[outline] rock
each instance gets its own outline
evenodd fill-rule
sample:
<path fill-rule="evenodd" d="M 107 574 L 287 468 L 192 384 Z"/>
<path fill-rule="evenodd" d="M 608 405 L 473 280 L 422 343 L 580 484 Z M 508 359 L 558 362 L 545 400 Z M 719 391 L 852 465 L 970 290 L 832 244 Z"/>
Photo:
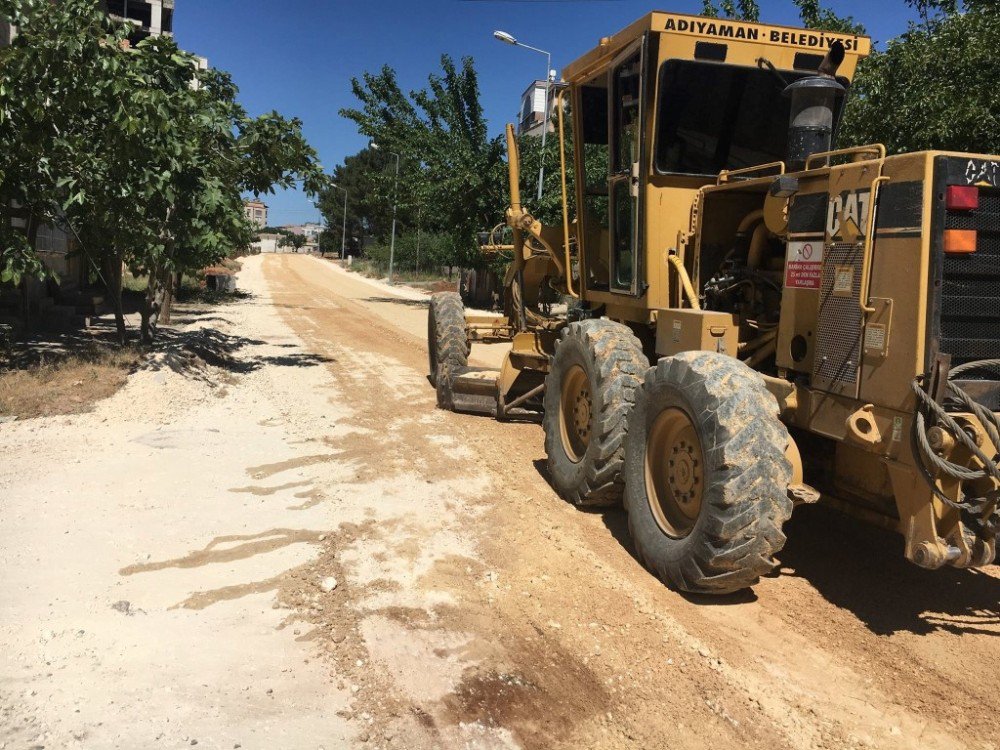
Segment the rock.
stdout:
<path fill-rule="evenodd" d="M 112 609 L 131 617 L 134 613 L 132 610 L 130 601 L 125 600 L 120 600 L 111 605 Z"/>
<path fill-rule="evenodd" d="M 323 579 L 320 584 L 320 588 L 325 592 L 329 593 L 336 589 L 338 585 L 338 581 L 334 577 L 330 576 Z"/>

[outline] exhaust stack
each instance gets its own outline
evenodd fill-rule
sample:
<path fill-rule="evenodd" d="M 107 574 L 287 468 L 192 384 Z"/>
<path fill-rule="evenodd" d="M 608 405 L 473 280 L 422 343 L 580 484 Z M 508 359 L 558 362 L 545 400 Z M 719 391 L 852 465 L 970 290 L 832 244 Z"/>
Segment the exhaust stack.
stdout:
<path fill-rule="evenodd" d="M 804 169 L 808 158 L 813 154 L 829 151 L 831 147 L 837 98 L 844 95 L 846 90 L 835 78 L 836 72 L 845 57 L 844 45 L 838 41 L 834 43 L 819 68 L 819 74 L 801 79 L 787 87 L 783 93 L 791 98 L 791 113 L 788 140 L 787 162 L 789 171 L 798 171 Z"/>

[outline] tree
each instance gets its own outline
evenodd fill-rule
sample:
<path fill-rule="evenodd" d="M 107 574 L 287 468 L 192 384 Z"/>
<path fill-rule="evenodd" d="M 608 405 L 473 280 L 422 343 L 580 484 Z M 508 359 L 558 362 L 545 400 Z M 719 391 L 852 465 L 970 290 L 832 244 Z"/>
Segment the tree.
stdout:
<path fill-rule="evenodd" d="M 346 244 L 351 254 L 360 254 L 363 240 L 367 235 L 387 240 L 391 229 L 392 199 L 391 175 L 387 170 L 394 167 L 382 152 L 366 148 L 356 154 L 345 158 L 344 163 L 335 167 L 332 176 L 332 181 L 338 188 L 332 187 L 323 192 L 318 201 L 326 223 L 331 227 L 342 227 L 345 191 L 347 195 L 347 213 Z M 399 218 L 404 226 L 408 226 L 413 220 L 410 215 L 409 201 L 404 200 Z M 411 195 L 404 189 L 400 195 L 405 199 Z M 338 233 L 337 238 L 338 251 L 340 246 L 340 237 Z M 401 167 L 409 167 L 406 162 L 402 162 Z"/>
<path fill-rule="evenodd" d="M 377 74 L 365 74 L 361 80 L 352 80 L 352 88 L 361 106 L 341 111 L 344 116 L 355 121 L 361 133 L 377 142 L 382 159 L 391 159 L 390 151 L 401 154 L 399 197 L 400 223 L 414 229 L 418 213 L 424 230 L 450 234 L 453 256 L 448 265 L 475 263 L 480 260 L 474 242 L 475 231 L 496 222 L 503 203 L 503 147 L 501 138 L 490 138 L 479 98 L 478 80 L 472 58 L 464 58 L 460 67 L 447 55 L 441 57 L 441 73 L 429 75 L 427 88 L 404 94 L 398 84 L 395 71 L 386 66 Z M 389 169 L 370 172 L 374 195 L 381 201 L 393 201 L 394 175 Z M 328 221 L 333 222 L 335 213 L 327 213 Z"/>
<path fill-rule="evenodd" d="M 321 256 L 325 256 L 328 252 L 339 256 L 341 249 L 341 233 L 332 231 L 330 228 L 324 228 L 321 232 L 318 238 L 318 246 Z"/>
<path fill-rule="evenodd" d="M 279 247 L 285 247 L 292 248 L 294 252 L 297 252 L 306 245 L 306 236 L 297 234 L 287 231 L 279 242 Z"/>
<path fill-rule="evenodd" d="M 839 16 L 829 9 L 822 6 L 819 0 L 792 0 L 799 9 L 800 17 L 803 23 L 807 28 L 856 35 L 861 35 L 866 33 L 865 27 L 850 16 L 844 17 Z"/>
<path fill-rule="evenodd" d="M 760 14 L 759 6 L 755 0 L 721 0 L 718 7 L 713 0 L 703 0 L 703 8 L 702 15 L 715 18 L 721 17 L 743 21 L 758 22 Z"/>
<path fill-rule="evenodd" d="M 141 333 L 143 342 L 152 341 L 161 311 L 168 306 L 175 275 L 208 265 L 248 246 L 254 231 L 244 215 L 242 193 L 272 193 L 274 185 L 289 187 L 298 179 L 314 195 L 326 185 L 314 153 L 302 136 L 300 122 L 273 113 L 251 120 L 236 100 L 237 90 L 226 73 L 199 69 L 193 56 L 179 50 L 170 37 L 152 37 L 131 48 L 127 40 L 132 26 L 110 20 L 95 0 L 0 0 L 0 14 L 17 22 L 20 35 L 0 55 L 0 176 L 0 203 L 6 211 L 11 198 L 25 205 L 34 222 L 59 220 L 75 231 L 87 256 L 108 270 L 128 268 L 148 278 Z M 21 273 L 32 269 L 23 259 L 35 260 L 30 236 L 0 247 L 2 267 L 21 266 Z M 108 280 L 109 292 L 118 303 L 120 337 L 125 334 L 120 311 L 120 278 Z"/>
<path fill-rule="evenodd" d="M 967 3 L 964 8 L 949 13 L 943 4 L 927 4 L 927 9 L 941 11 L 919 24 L 912 24 L 906 33 L 890 42 L 883 52 L 876 51 L 864 63 L 853 85 L 852 99 L 845 113 L 841 139 L 844 145 L 883 142 L 891 153 L 936 149 L 996 154 L 1000 149 L 1000 91 L 994 82 L 1000 78 L 1000 10 L 992 3 Z"/>

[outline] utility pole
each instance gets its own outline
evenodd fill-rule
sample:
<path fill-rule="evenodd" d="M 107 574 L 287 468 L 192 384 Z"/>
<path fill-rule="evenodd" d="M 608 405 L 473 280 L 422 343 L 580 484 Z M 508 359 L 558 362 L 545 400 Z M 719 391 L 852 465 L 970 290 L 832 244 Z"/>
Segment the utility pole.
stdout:
<path fill-rule="evenodd" d="M 553 76 L 551 69 L 551 53 L 533 46 L 522 43 L 510 34 L 504 31 L 496 30 L 493 35 L 497 40 L 509 45 L 521 47 L 545 55 L 547 59 L 545 77 L 545 98 L 541 147 L 541 154 L 537 190 L 537 198 L 541 201 L 543 194 L 544 165 L 546 137 L 549 125 L 550 113 L 550 105 L 551 83 Z"/>
<path fill-rule="evenodd" d="M 393 214 L 390 251 L 390 256 L 389 273 L 388 280 L 391 285 L 393 282 L 394 252 L 395 238 L 396 234 L 398 195 L 398 184 L 400 161 L 400 155 L 395 152 L 396 162 L 394 187 Z"/>
<path fill-rule="evenodd" d="M 345 258 L 346 236 L 347 203 L 348 199 L 348 191 L 344 188 L 344 205 L 342 225 L 342 239 L 340 259 L 343 261 Z"/>
<path fill-rule="evenodd" d="M 347 206 L 348 200 L 348 190 L 332 182 L 330 186 L 344 192 L 344 198 L 342 224 L 342 238 L 340 256 L 341 261 L 345 259 L 346 235 Z"/>
<path fill-rule="evenodd" d="M 394 258 L 394 249 L 397 221 L 398 191 L 398 186 L 400 163 L 400 154 L 393 152 L 386 152 L 396 157 L 395 170 L 395 176 L 393 196 L 393 214 L 390 253 L 389 273 L 388 280 L 391 285 L 393 280 Z M 375 141 L 371 141 L 369 147 L 375 150 L 379 150 L 379 146 Z"/>
<path fill-rule="evenodd" d="M 422 203 L 418 208 L 417 217 L 418 221 L 417 232 L 416 259 L 416 273 L 419 274 L 420 270 L 420 252 L 421 230 L 421 223 Z"/>

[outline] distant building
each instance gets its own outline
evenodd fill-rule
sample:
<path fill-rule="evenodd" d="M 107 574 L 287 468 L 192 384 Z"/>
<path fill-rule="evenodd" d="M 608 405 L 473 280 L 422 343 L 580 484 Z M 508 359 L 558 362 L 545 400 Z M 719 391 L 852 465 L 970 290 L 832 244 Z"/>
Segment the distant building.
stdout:
<path fill-rule="evenodd" d="M 284 252 L 285 248 L 278 247 L 283 235 L 275 233 L 260 233 L 255 241 L 251 243 L 251 254 L 266 253 L 273 253 Z"/>
<path fill-rule="evenodd" d="M 261 253 L 268 254 L 272 253 L 287 254 L 309 254 L 317 250 L 317 244 L 311 241 L 307 240 L 305 245 L 297 249 L 284 243 L 284 241 L 287 235 L 278 233 L 265 232 L 259 234 L 257 238 L 251 245 L 251 254 Z"/>
<path fill-rule="evenodd" d="M 0 19 L 0 48 L 7 46 L 11 43 L 16 33 L 16 28 L 10 22 Z"/>
<path fill-rule="evenodd" d="M 293 234 L 305 236 L 310 241 L 318 241 L 319 236 L 323 230 L 323 226 L 318 223 L 309 222 L 299 225 L 288 225 L 279 227 Z"/>
<path fill-rule="evenodd" d="M 325 228 L 319 223 L 308 222 L 300 225 L 287 225 L 280 228 L 292 234 L 304 236 L 306 240 L 305 245 L 297 251 L 301 253 L 308 253 L 317 252 L 319 248 L 319 238 Z"/>
<path fill-rule="evenodd" d="M 173 29 L 174 0 L 102 0 L 107 11 L 112 17 L 130 22 L 136 26 L 136 32 L 129 37 L 134 44 L 149 36 L 172 35 Z"/>
<path fill-rule="evenodd" d="M 547 85 L 545 80 L 535 80 L 525 91 L 522 96 L 522 101 L 517 131 L 519 135 L 525 135 L 540 136 L 542 132 L 542 127 L 545 117 L 546 91 Z M 548 86 L 549 94 L 549 113 L 553 112 L 556 86 Z M 549 127 L 549 132 L 553 132 L 554 128 L 550 118 Z"/>
<path fill-rule="evenodd" d="M 244 203 L 246 217 L 261 229 L 268 226 L 268 206 L 260 200 L 245 200 Z"/>

